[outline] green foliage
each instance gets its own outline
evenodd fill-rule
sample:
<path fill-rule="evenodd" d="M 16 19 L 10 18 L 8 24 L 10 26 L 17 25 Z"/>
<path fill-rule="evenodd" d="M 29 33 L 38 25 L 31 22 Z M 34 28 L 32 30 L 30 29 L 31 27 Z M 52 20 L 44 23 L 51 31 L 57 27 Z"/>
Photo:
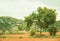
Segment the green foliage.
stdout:
<path fill-rule="evenodd" d="M 60 27 L 60 20 L 56 21 L 56 25 L 59 29 Z"/>
<path fill-rule="evenodd" d="M 31 30 L 33 31 L 30 31 L 30 35 L 33 36 L 36 34 L 35 31 Z"/>
<path fill-rule="evenodd" d="M 48 31 L 49 31 L 50 36 L 55 36 L 57 31 L 57 28 L 53 26 L 55 25 L 49 25 Z"/>
<path fill-rule="evenodd" d="M 45 28 L 48 28 L 48 26 L 55 23 L 56 21 L 56 11 L 55 13 L 56 10 L 51 9 L 44 7 L 45 8 L 38 7 L 37 10 L 37 12 L 33 11 L 32 14 L 28 15 L 30 16 L 25 17 L 25 21 L 26 21 L 28 27 L 30 28 L 33 24 L 34 22 L 39 28 L 40 29 L 42 30 L 39 32 L 43 32 L 41 31 Z M 40 34 L 41 34 L 42 33 L 40 33 Z"/>
<path fill-rule="evenodd" d="M 1 16 L 0 19 L 0 29 L 3 33 L 8 30 L 10 33 L 12 29 L 12 28 L 17 26 L 22 23 L 21 20 L 11 17 L 5 16 Z"/>
<path fill-rule="evenodd" d="M 36 31 L 40 31 L 40 36 L 41 34 L 41 33 L 43 30 L 44 29 L 48 29 L 48 30 L 51 36 L 52 35 L 56 35 L 57 30 L 55 26 L 51 24 L 55 24 L 55 21 L 56 23 L 56 26 L 60 27 L 59 22 L 59 21 L 56 22 L 56 13 L 55 11 L 57 10 L 50 9 L 45 7 L 43 8 L 39 7 L 38 6 L 37 11 L 33 11 L 31 15 L 30 13 L 30 15 L 25 17 L 25 20 L 21 20 L 14 18 L 6 16 L 4 16 L 0 17 L 0 31 L 2 31 L 1 35 L 2 34 L 5 33 L 7 31 L 11 32 L 15 26 L 16 28 L 17 26 L 18 31 L 27 30 L 25 31 L 30 31 L 30 35 L 33 36 L 34 36 Z"/>
<path fill-rule="evenodd" d="M 22 31 L 23 29 L 23 24 L 22 24 L 18 26 L 18 30 Z"/>
<path fill-rule="evenodd" d="M 25 17 L 25 21 L 29 30 L 30 30 L 30 26 L 31 26 L 33 22 L 30 16 L 26 16 L 28 17 Z"/>

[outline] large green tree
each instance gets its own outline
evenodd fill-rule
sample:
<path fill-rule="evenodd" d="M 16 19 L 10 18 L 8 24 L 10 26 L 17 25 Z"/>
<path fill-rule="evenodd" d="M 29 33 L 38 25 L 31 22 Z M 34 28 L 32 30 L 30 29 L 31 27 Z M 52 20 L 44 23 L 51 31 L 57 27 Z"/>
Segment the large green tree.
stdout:
<path fill-rule="evenodd" d="M 41 33 L 41 31 L 43 28 L 48 28 L 49 25 L 55 24 L 56 20 L 56 14 L 55 10 L 51 9 L 49 9 L 45 7 L 44 8 L 38 7 L 37 12 L 38 10 L 38 14 L 37 21 L 38 19 L 38 24 L 41 30 L 40 31 L 40 35 Z"/>
<path fill-rule="evenodd" d="M 55 13 L 56 10 L 51 9 L 44 7 L 45 8 L 38 7 L 37 10 L 37 12 L 32 12 L 32 14 L 31 14 L 27 17 L 25 19 L 26 23 L 27 21 L 27 25 L 29 28 L 32 24 L 33 23 L 34 23 L 39 27 L 40 31 L 40 36 L 43 29 L 44 28 L 48 28 L 48 26 L 55 23 L 56 19 L 56 11 Z"/>
<path fill-rule="evenodd" d="M 30 16 L 26 16 L 25 19 L 25 21 L 27 25 L 26 30 L 30 30 L 30 26 L 32 26 L 33 21 L 31 17 Z"/>

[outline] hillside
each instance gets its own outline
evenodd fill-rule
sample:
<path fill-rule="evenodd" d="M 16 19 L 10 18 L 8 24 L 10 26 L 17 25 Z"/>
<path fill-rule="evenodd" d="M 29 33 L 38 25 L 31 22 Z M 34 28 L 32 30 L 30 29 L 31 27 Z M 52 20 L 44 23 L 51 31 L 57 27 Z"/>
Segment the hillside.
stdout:
<path fill-rule="evenodd" d="M 20 20 L 12 17 L 6 16 L 0 16 L 0 31 L 4 32 L 7 31 L 11 31 L 13 28 L 18 26 L 22 24 L 23 22 L 24 21 L 20 19 Z"/>

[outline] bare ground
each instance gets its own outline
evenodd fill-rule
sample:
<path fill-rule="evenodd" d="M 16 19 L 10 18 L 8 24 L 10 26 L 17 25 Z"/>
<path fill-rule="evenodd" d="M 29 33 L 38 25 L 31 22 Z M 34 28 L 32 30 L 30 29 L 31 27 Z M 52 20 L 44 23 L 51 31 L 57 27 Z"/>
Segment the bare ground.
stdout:
<path fill-rule="evenodd" d="M 0 41 L 60 41 L 60 38 L 0 38 Z M 3 36 L 9 36 L 13 37 L 11 36 L 16 37 L 23 36 L 28 37 L 30 35 L 28 33 L 24 34 L 25 35 L 21 34 L 23 35 L 17 34 L 5 35 Z M 49 33 L 48 32 L 44 32 L 41 34 L 49 35 Z M 60 32 L 55 33 L 58 35 L 60 35 Z"/>
<path fill-rule="evenodd" d="M 0 38 L 0 41 L 60 41 L 60 38 Z"/>

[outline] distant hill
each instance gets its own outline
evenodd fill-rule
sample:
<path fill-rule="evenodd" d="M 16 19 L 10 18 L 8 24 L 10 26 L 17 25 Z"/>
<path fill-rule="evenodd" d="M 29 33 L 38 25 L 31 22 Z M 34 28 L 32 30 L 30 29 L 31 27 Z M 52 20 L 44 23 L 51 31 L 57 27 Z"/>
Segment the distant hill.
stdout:
<path fill-rule="evenodd" d="M 12 28 L 17 26 L 23 23 L 23 20 L 14 18 L 13 17 L 5 16 L 0 16 L 0 30 L 6 31 L 7 30 L 11 30 Z"/>

